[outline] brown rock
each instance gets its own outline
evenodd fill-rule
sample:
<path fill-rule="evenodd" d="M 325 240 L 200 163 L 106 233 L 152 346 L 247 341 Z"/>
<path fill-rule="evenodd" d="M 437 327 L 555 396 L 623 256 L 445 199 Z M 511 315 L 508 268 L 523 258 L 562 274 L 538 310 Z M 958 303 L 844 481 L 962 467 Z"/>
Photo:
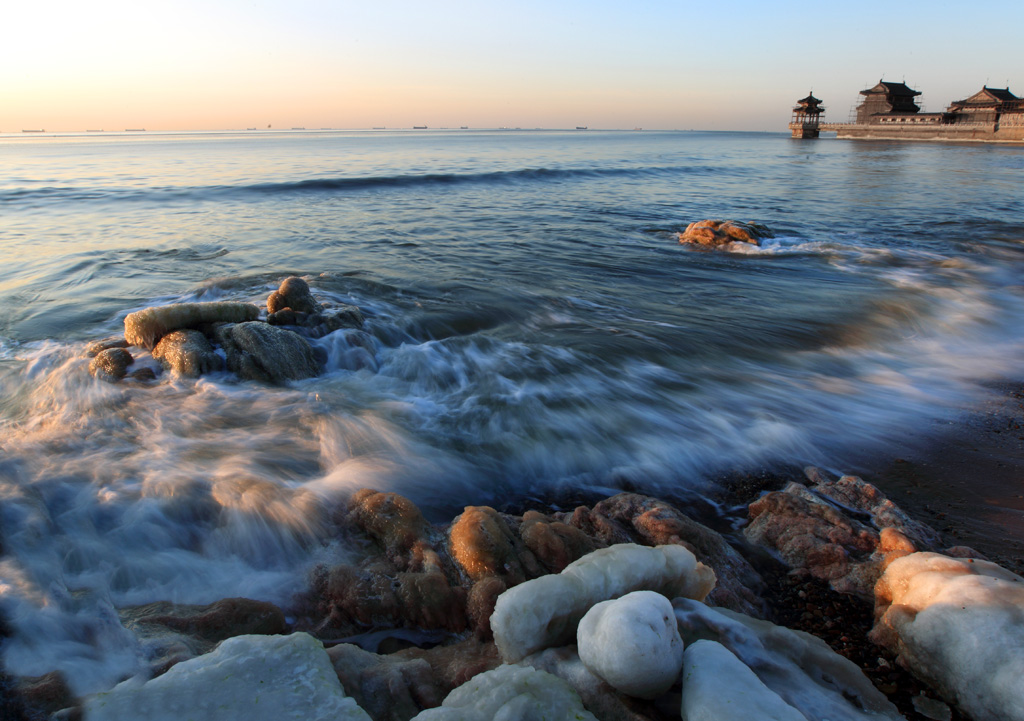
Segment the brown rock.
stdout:
<path fill-rule="evenodd" d="M 485 507 L 466 507 L 464 511 L 452 524 L 449 530 L 449 548 L 453 559 L 470 580 L 476 581 L 489 576 L 497 576 L 509 587 L 543 574 L 543 570 L 533 553 L 520 539 L 511 521 L 492 508 Z"/>
<path fill-rule="evenodd" d="M 37 713 L 41 713 L 44 718 L 55 712 L 69 707 L 75 704 L 75 699 L 62 674 L 58 670 L 42 676 L 22 678 L 17 685 L 17 692 L 22 702 L 28 707 Z M 0 718 L 4 718 L 2 708 L 0 708 Z M 4 700 L 0 695 L 0 705 Z"/>
<path fill-rule="evenodd" d="M 158 602 L 130 610 L 130 623 L 135 626 L 144 625 L 158 625 L 213 644 L 234 636 L 255 634 L 262 635 L 273 635 L 286 633 L 288 628 L 283 611 L 273 604 L 245 598 L 227 598 L 206 606 L 181 605 L 165 602 Z"/>
<path fill-rule="evenodd" d="M 690 224 L 685 231 L 679 234 L 679 243 L 689 243 L 707 246 L 717 246 L 734 242 L 741 242 L 760 245 L 760 241 L 773 235 L 766 226 L 752 222 L 748 223 L 729 220 L 704 220 Z"/>
<path fill-rule="evenodd" d="M 93 358 L 101 352 L 105 350 L 116 348 L 126 348 L 130 346 L 123 336 L 117 336 L 98 341 L 92 342 L 87 346 L 85 354 L 88 358 Z"/>
<path fill-rule="evenodd" d="M 472 587 L 469 594 L 467 604 L 467 613 L 471 628 L 479 639 L 485 641 L 493 639 L 493 634 L 490 624 L 490 618 L 493 613 L 496 600 L 507 588 L 506 584 L 500 579 L 494 576 L 490 576 L 477 581 Z"/>
<path fill-rule="evenodd" d="M 314 350 L 307 340 L 293 332 L 261 322 L 246 322 L 217 327 L 217 339 L 226 353 L 228 368 L 244 379 L 273 383 L 310 378 L 320 374 L 320 363 Z"/>
<path fill-rule="evenodd" d="M 99 350 L 89 363 L 89 370 L 92 375 L 107 382 L 115 382 L 124 378 L 127 373 L 127 368 L 135 361 L 128 350 L 118 347 Z"/>
<path fill-rule="evenodd" d="M 293 276 L 284 280 L 277 291 L 270 294 L 267 301 L 268 313 L 275 313 L 287 307 L 299 313 L 318 313 L 322 307 L 313 297 L 306 281 L 301 278 Z"/>
<path fill-rule="evenodd" d="M 421 658 L 403 658 L 396 655 L 381 655 L 365 651 L 351 644 L 340 644 L 327 650 L 328 655 L 347 695 L 351 696 L 375 721 L 407 721 L 424 709 L 439 706 L 444 697 L 434 676 L 434 672 L 429 663 Z"/>
<path fill-rule="evenodd" d="M 873 598 L 873 586 L 881 572 L 880 559 L 869 559 L 879 544 L 879 536 L 875 531 L 851 519 L 824 502 L 816 502 L 794 492 L 771 492 L 749 505 L 750 524 L 743 531 L 749 541 L 775 549 L 786 564 L 795 569 L 806 569 L 814 576 L 828 581 L 835 590 L 867 598 Z"/>
<path fill-rule="evenodd" d="M 369 628 L 417 627 L 427 629 L 442 629 L 458 633 L 466 628 L 466 591 L 460 587 L 451 587 L 442 573 L 395 573 L 388 567 L 377 564 L 361 568 L 350 566 L 338 566 L 329 570 L 318 592 L 320 611 L 328 616 L 320 625 L 322 631 L 327 628 L 350 635 Z"/>
<path fill-rule="evenodd" d="M 431 666 L 442 697 L 479 674 L 494 669 L 501 664 L 501 658 L 494 643 L 485 643 L 474 637 L 470 637 L 456 644 L 439 646 L 429 649 L 411 648 L 398 651 L 394 656 L 405 659 L 423 659 Z"/>
<path fill-rule="evenodd" d="M 606 545 L 591 538 L 578 528 L 560 521 L 553 520 L 536 511 L 529 511 L 524 514 L 520 529 L 520 534 L 523 541 L 549 572 L 558 574 L 569 564 L 587 554 Z"/>
<path fill-rule="evenodd" d="M 832 480 L 818 469 L 805 469 L 805 473 L 815 484 L 810 490 L 840 505 L 870 516 L 876 528 L 881 529 L 889 527 L 898 530 L 912 541 L 917 550 L 937 548 L 941 542 L 941 537 L 936 531 L 925 524 L 911 518 L 876 487 L 856 476 L 845 475 L 837 480 Z"/>
<path fill-rule="evenodd" d="M 224 362 L 204 335 L 198 330 L 186 329 L 173 331 L 163 336 L 153 349 L 152 354 L 155 359 L 160 360 L 165 367 L 183 377 L 196 378 L 206 373 L 218 371 L 223 368 Z"/>
<path fill-rule="evenodd" d="M 429 526 L 419 510 L 410 500 L 396 493 L 384 493 L 369 489 L 362 489 L 352 496 L 349 503 L 349 519 L 374 540 L 398 569 L 405 571 L 442 570 L 441 560 L 429 540 Z"/>

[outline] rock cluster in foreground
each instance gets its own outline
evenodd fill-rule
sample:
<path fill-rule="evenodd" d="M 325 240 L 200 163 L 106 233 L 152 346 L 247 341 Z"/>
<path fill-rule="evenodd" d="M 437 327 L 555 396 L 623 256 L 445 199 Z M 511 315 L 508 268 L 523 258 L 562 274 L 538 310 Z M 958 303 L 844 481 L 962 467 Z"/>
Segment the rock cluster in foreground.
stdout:
<path fill-rule="evenodd" d="M 365 489 L 352 496 L 343 522 L 350 541 L 369 550 L 360 564 L 318 568 L 290 626 L 270 605 L 236 598 L 192 610 L 161 604 L 121 611 L 124 624 L 175 653 L 156 654 L 150 680 L 132 678 L 109 691 L 79 701 L 86 718 L 368 718 L 378 721 L 541 718 L 618 720 L 899 719 L 903 715 L 857 666 L 814 635 L 770 622 L 758 573 L 723 537 L 661 500 L 627 493 L 567 513 L 508 515 L 487 507 L 469 507 L 447 527 L 431 525 L 407 498 Z M 951 705 L 974 721 L 1024 718 L 1024 579 L 984 560 L 936 553 L 939 535 L 905 515 L 872 485 L 850 475 L 835 480 L 809 468 L 809 485 L 793 484 L 752 502 L 745 536 L 792 569 L 862 604 L 874 603 L 877 621 L 871 638 L 932 689 L 914 701 L 933 718 L 952 718 Z M 402 629 L 432 643 L 384 648 L 379 638 Z M 334 642 L 347 637 L 366 646 Z"/>
<path fill-rule="evenodd" d="M 127 378 L 143 381 L 153 380 L 161 369 L 180 377 L 193 378 L 223 370 L 231 371 L 241 379 L 274 384 L 314 377 L 321 373 L 322 360 L 308 339 L 321 337 L 337 330 L 362 328 L 364 321 L 361 311 L 353 306 L 327 307 L 313 297 L 306 280 L 290 276 L 268 297 L 265 320 L 260 320 L 262 309 L 250 303 L 224 301 L 218 302 L 184 303 L 146 308 L 126 315 L 124 336 L 91 344 L 85 353 L 90 358 L 89 371 L 97 377 L 110 383 Z M 159 365 L 131 369 L 135 362 L 130 347 L 146 350 Z"/>

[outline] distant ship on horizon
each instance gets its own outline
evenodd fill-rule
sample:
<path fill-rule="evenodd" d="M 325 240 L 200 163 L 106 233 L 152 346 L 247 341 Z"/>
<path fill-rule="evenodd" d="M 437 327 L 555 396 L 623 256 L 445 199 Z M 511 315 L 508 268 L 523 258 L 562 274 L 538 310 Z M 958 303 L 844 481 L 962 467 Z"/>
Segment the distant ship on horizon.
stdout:
<path fill-rule="evenodd" d="M 586 130 L 589 128 L 586 126 L 576 126 L 575 129 L 578 130 Z"/>
<path fill-rule="evenodd" d="M 47 132 L 43 129 L 23 129 L 22 132 L 25 133 L 42 133 Z"/>
<path fill-rule="evenodd" d="M 419 129 L 417 130 L 424 129 L 428 129 L 428 126 L 424 125 L 422 126 L 413 126 L 413 129 Z"/>

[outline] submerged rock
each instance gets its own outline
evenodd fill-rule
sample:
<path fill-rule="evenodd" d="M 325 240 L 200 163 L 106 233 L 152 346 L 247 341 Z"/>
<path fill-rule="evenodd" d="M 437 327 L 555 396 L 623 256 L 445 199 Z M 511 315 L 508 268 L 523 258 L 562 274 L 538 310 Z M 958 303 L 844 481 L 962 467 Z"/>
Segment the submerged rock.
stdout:
<path fill-rule="evenodd" d="M 296 313 L 309 314 L 316 313 L 322 310 L 322 306 L 313 298 L 307 282 L 299 277 L 293 276 L 283 280 L 277 291 L 272 292 L 267 299 L 268 314 L 274 314 L 286 309 L 289 309 Z"/>
<path fill-rule="evenodd" d="M 676 598 L 673 603 L 680 633 L 688 649 L 702 639 L 719 642 L 750 669 L 764 685 L 808 719 L 829 719 L 833 721 L 877 721 L 881 718 L 893 721 L 904 718 L 854 663 L 833 651 L 824 641 L 804 632 L 796 631 L 725 609 L 718 609 L 684 598 Z M 723 679 L 718 691 L 725 698 L 734 693 L 740 694 L 749 687 L 743 683 L 731 688 L 728 679 Z M 689 670 L 684 657 L 684 678 Z"/>
<path fill-rule="evenodd" d="M 94 341 L 87 346 L 85 353 L 87 357 L 92 358 L 96 356 L 100 353 L 105 350 L 116 348 L 127 348 L 129 345 L 123 336 L 117 336 L 98 341 Z"/>
<path fill-rule="evenodd" d="M 120 684 L 110 691 L 90 697 L 85 703 L 85 717 L 91 721 L 123 721 L 127 719 L 146 719 L 150 721 L 218 721 L 243 718 L 247 721 L 342 721 L 370 721 L 370 717 L 345 693 L 321 643 L 303 632 L 287 636 L 240 636 L 226 640 L 212 653 L 180 663 L 161 676 L 142 683 L 133 679 Z"/>
<path fill-rule="evenodd" d="M 320 374 L 320 363 L 311 345 L 298 334 L 260 322 L 245 322 L 221 326 L 217 330 L 217 337 L 227 356 L 228 368 L 244 379 L 275 383 L 314 377 Z"/>
<path fill-rule="evenodd" d="M 727 220 L 704 220 L 689 224 L 685 231 L 679 234 L 679 242 L 710 246 L 717 246 L 735 242 L 740 242 L 759 245 L 762 239 L 773 237 L 773 233 L 765 226 L 758 223 Z"/>
<path fill-rule="evenodd" d="M 590 608 L 580 622 L 577 632 L 579 657 L 587 668 L 622 693 L 641 698 L 652 699 L 666 692 L 679 678 L 683 662 L 683 644 L 678 631 L 672 604 L 665 596 L 651 591 L 636 591 L 620 598 L 599 603 Z"/>
<path fill-rule="evenodd" d="M 548 673 L 527 667 L 505 665 L 477 676 L 450 693 L 439 708 L 427 710 L 414 717 L 415 721 L 533 721 L 541 719 L 584 721 L 598 721 L 595 717 L 585 709 L 579 697 L 567 683 Z"/>
<path fill-rule="evenodd" d="M 151 351 L 162 337 L 173 330 L 188 328 L 195 328 L 206 323 L 239 323 L 256 320 L 259 315 L 259 309 L 254 305 L 247 303 L 223 301 L 203 303 L 187 303 L 152 307 L 126 315 L 125 322 L 125 339 L 130 345 L 139 346 Z"/>
<path fill-rule="evenodd" d="M 100 349 L 90 362 L 89 369 L 91 374 L 100 379 L 109 382 L 115 382 L 124 378 L 128 374 L 127 367 L 134 363 L 134 359 L 128 351 L 119 347 Z"/>
<path fill-rule="evenodd" d="M 1024 579 L 988 561 L 952 558 L 922 551 L 891 562 L 876 586 L 876 624 L 870 639 L 895 651 L 899 662 L 976 721 L 1024 721 Z"/>
<path fill-rule="evenodd" d="M 511 588 L 498 598 L 491 620 L 491 626 L 499 651 L 506 662 L 514 662 L 541 649 L 571 642 L 575 636 L 578 623 L 589 609 L 599 602 L 619 597 L 636 590 L 652 590 L 671 598 L 679 596 L 703 600 L 715 585 L 714 571 L 697 561 L 691 552 L 680 546 L 645 547 L 633 544 L 623 544 L 596 551 L 567 566 L 560 574 L 543 576 Z"/>
<path fill-rule="evenodd" d="M 222 370 L 224 363 L 222 357 L 218 355 L 203 333 L 197 330 L 186 329 L 173 331 L 163 336 L 152 351 L 153 357 L 162 362 L 164 366 L 179 375 L 190 378 L 196 378 L 203 374 Z"/>

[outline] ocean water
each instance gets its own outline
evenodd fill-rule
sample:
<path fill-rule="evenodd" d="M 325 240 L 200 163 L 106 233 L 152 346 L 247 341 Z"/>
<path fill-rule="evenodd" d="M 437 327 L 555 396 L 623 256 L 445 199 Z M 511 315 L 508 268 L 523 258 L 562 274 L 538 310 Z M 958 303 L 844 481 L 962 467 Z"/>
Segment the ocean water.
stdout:
<path fill-rule="evenodd" d="M 13 674 L 36 675 L 62 669 L 78 694 L 99 690 L 145 667 L 147 647 L 121 626 L 116 609 L 161 600 L 195 604 L 244 595 L 288 606 L 314 564 L 358 557 L 337 540 L 336 510 L 363 486 L 401 492 L 442 522 L 470 504 L 513 505 L 579 491 L 609 493 L 625 488 L 677 497 L 702 497 L 724 473 L 811 462 L 832 468 L 887 452 L 986 399 L 992 381 L 1020 378 L 1024 367 L 1024 149 L 998 146 L 791 140 L 781 134 L 468 130 L 0 136 L 0 607 L 14 634 L 3 645 L 4 663 Z M 323 376 L 277 388 L 239 380 L 227 372 L 190 380 L 163 375 L 154 383 L 107 384 L 89 376 L 84 344 L 122 332 L 125 314 L 145 307 L 186 301 L 241 300 L 262 304 L 283 278 L 301 274 L 321 300 L 360 306 L 369 337 L 343 329 L 316 341 L 328 359 Z M 704 217 L 757 220 L 776 232 L 761 248 L 739 245 L 712 251 L 679 245 L 676 233 Z"/>

